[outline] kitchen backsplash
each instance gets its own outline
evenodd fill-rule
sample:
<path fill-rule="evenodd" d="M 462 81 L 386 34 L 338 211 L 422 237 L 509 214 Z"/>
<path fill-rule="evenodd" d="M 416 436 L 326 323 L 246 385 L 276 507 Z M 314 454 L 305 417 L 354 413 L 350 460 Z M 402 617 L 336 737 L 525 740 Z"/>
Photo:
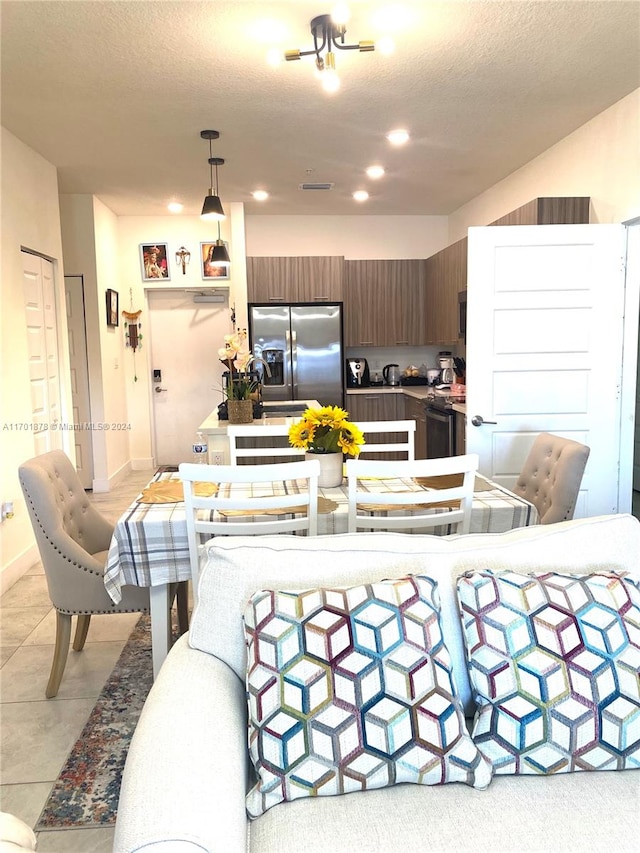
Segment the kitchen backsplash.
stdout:
<path fill-rule="evenodd" d="M 414 365 L 419 368 L 424 364 L 428 368 L 438 368 L 438 353 L 443 350 L 451 351 L 453 355 L 464 355 L 464 346 L 452 347 L 444 346 L 404 347 L 345 347 L 345 358 L 361 357 L 366 359 L 371 372 L 376 371 L 381 371 L 384 366 L 391 363 L 398 364 L 401 370 L 410 365 Z"/>

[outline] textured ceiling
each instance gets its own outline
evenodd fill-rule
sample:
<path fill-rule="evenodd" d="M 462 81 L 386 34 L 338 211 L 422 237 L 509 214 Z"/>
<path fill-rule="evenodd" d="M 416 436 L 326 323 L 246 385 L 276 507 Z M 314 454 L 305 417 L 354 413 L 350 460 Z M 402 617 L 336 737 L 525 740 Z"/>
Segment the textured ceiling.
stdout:
<path fill-rule="evenodd" d="M 242 202 L 250 214 L 447 214 L 499 181 L 640 85 L 640 2 L 609 0 L 477 2 L 412 0 L 394 4 L 395 54 L 344 52 L 336 54 L 342 85 L 338 94 L 326 95 L 315 78 L 312 58 L 271 67 L 264 60 L 268 47 L 310 48 L 310 18 L 329 11 L 334 0 L 222 1 L 91 0 L 7 0 L 1 3 L 2 124 L 58 168 L 60 192 L 97 194 L 118 216 L 164 214 L 169 200 L 182 201 L 187 214 L 199 213 L 209 183 L 208 146 L 198 135 L 206 127 L 221 131 L 212 152 L 227 161 L 219 170 L 221 199 Z M 380 36 L 375 17 L 389 2 L 355 1 L 347 31 L 347 42 Z M 411 142 L 402 149 L 391 149 L 385 132 L 400 125 L 411 131 Z M 386 168 L 386 177 L 375 183 L 364 176 L 364 168 L 375 161 Z M 301 192 L 301 181 L 334 182 L 331 192 Z M 370 190 L 370 201 L 357 205 L 350 194 L 361 187 Z M 270 191 L 270 201 L 257 204 L 249 193 L 258 187 Z"/>

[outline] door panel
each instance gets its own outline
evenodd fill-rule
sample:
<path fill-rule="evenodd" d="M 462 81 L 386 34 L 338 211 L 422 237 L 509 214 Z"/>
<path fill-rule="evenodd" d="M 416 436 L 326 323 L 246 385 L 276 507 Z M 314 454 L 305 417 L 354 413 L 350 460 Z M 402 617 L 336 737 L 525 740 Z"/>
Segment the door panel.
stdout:
<path fill-rule="evenodd" d="M 60 429 L 60 394 L 55 291 L 52 263 L 44 258 L 22 251 L 23 271 L 23 291 L 27 337 L 32 413 L 32 423 L 34 427 L 34 451 L 36 455 L 62 447 L 62 437 Z"/>
<path fill-rule="evenodd" d="M 81 425 L 91 423 L 91 415 L 84 301 L 83 277 L 79 275 L 65 276 L 65 296 L 70 365 L 71 400 L 74 424 Z M 76 429 L 73 436 L 75 445 L 76 468 L 84 489 L 91 489 L 93 485 L 93 457 L 92 434 L 90 429 Z"/>
<path fill-rule="evenodd" d="M 223 346 L 223 336 L 232 332 L 227 304 L 194 304 L 191 293 L 180 291 L 149 291 L 149 322 L 151 350 L 151 368 L 162 370 L 162 382 L 153 384 L 152 399 L 156 463 L 160 465 L 175 465 L 192 459 L 192 446 L 197 434 L 197 428 L 223 400 L 222 375 L 225 368 L 218 358 L 218 349 Z"/>
<path fill-rule="evenodd" d="M 621 382 L 625 283 L 624 268 L 626 229 L 619 225 L 564 225 L 478 228 L 469 229 L 467 373 L 467 452 L 480 454 L 480 471 L 508 487 L 513 486 L 534 439 L 540 432 L 547 431 L 586 443 L 591 449 L 575 517 L 612 513 L 618 511 L 618 467 L 620 455 Z M 498 423 L 472 426 L 473 415 Z"/>

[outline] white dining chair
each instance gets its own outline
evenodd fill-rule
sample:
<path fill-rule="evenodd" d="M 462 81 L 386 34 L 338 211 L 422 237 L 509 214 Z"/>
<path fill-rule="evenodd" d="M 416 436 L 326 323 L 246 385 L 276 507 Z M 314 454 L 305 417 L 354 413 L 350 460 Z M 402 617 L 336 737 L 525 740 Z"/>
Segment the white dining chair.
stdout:
<path fill-rule="evenodd" d="M 355 422 L 364 434 L 365 442 L 360 451 L 359 458 L 364 455 L 394 452 L 403 454 L 403 458 L 411 461 L 415 459 L 415 440 L 416 424 L 415 420 L 398 420 L 390 421 Z M 391 433 L 397 433 L 400 440 L 385 443 L 371 441 L 371 436 L 387 435 Z M 404 434 L 404 439 L 400 438 Z"/>
<path fill-rule="evenodd" d="M 230 453 L 230 465 L 247 464 L 244 460 L 260 459 L 263 463 L 282 462 L 285 458 L 290 461 L 297 461 L 294 457 L 304 457 L 304 450 L 295 448 L 288 444 L 288 435 L 289 425 L 281 424 L 251 424 L 249 425 L 229 425 L 227 429 Z"/>
<path fill-rule="evenodd" d="M 453 524 L 458 534 L 469 533 L 475 476 L 480 461 L 477 453 L 459 456 L 409 461 L 365 460 L 361 459 L 348 460 L 346 466 L 348 489 L 348 531 L 353 532 L 361 529 L 374 530 L 428 529 Z M 375 488 L 378 481 L 387 481 L 386 487 Z M 418 488 L 412 489 L 410 483 Z"/>
<path fill-rule="evenodd" d="M 190 561 L 194 600 L 197 600 L 197 589 L 199 574 L 201 538 L 219 535 L 256 535 L 298 532 L 317 535 L 318 491 L 320 464 L 316 459 L 264 465 L 206 465 L 183 463 L 179 465 L 179 476 L 183 483 Z M 216 493 L 207 497 L 199 496 L 193 486 L 197 483 L 217 484 Z"/>

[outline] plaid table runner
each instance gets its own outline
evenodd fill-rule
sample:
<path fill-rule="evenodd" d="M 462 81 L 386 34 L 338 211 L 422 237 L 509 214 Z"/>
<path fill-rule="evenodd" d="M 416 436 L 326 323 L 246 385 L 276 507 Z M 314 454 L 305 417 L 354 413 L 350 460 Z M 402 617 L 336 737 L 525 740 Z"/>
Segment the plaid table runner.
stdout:
<path fill-rule="evenodd" d="M 122 585 L 153 586 L 191 578 L 185 509 L 183 502 L 167 503 L 140 503 L 136 501 L 125 512 L 117 522 L 109 551 L 104 581 L 108 593 L 115 602 L 120 602 Z M 500 532 L 537 523 L 538 517 L 535 507 L 502 487 L 482 477 L 477 477 L 473 501 L 470 533 Z M 338 534 L 347 532 L 348 516 L 347 482 L 338 487 L 318 490 L 325 503 L 319 505 L 318 534 Z M 395 479 L 371 482 L 371 489 L 399 492 L 419 490 L 424 487 L 414 480 Z M 272 493 L 268 484 L 235 484 L 232 490 L 244 489 L 253 497 Z M 296 481 L 274 484 L 276 494 L 300 494 L 300 484 Z M 453 531 L 445 523 L 429 532 L 447 536 Z M 155 481 L 179 476 L 167 473 L 156 475 Z M 232 523 L 237 516 L 230 512 L 220 518 Z M 445 506 L 434 511 L 448 512 Z"/>

